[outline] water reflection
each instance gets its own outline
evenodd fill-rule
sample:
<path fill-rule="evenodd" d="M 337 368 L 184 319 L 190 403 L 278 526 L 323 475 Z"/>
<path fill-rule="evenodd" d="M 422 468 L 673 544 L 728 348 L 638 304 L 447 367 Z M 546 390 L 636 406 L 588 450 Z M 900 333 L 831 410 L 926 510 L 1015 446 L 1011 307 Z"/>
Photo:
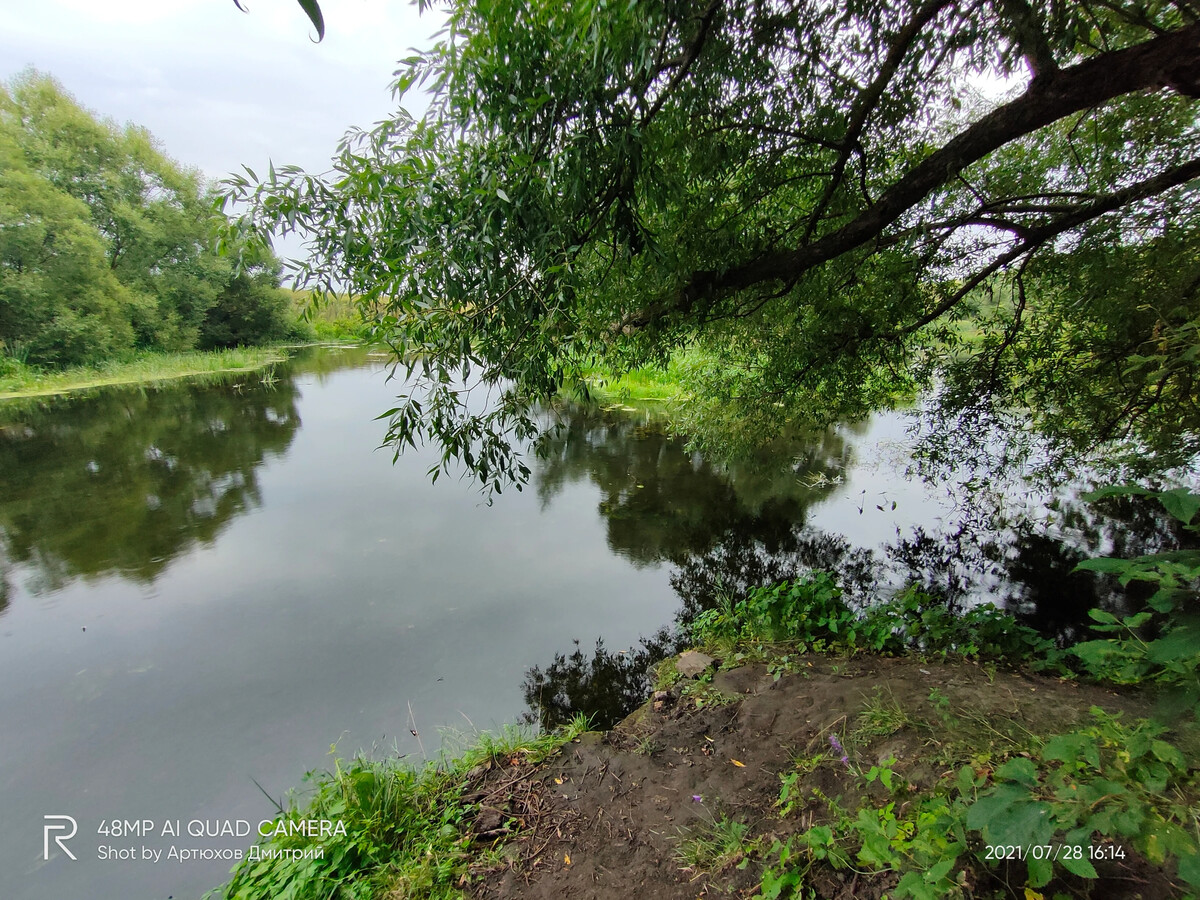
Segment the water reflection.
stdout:
<path fill-rule="evenodd" d="M 253 378 L 234 384 L 106 391 L 85 400 L 62 400 L 5 409 L 0 435 L 0 468 L 4 489 L 0 494 L 1 610 L 12 578 L 18 573 L 28 591 L 35 594 L 58 590 L 75 579 L 115 573 L 139 583 L 152 583 L 171 561 L 197 544 L 209 544 L 233 519 L 261 504 L 256 470 L 269 458 L 285 452 L 300 426 L 296 387 L 288 376 L 269 379 Z"/>
<path fill-rule="evenodd" d="M 682 563 L 740 537 L 753 536 L 773 546 L 784 540 L 796 525 L 804 522 L 808 507 L 826 497 L 851 463 L 851 448 L 842 432 L 830 430 L 782 443 L 765 452 L 764 457 L 731 467 L 719 466 L 686 449 L 683 440 L 669 435 L 662 422 L 648 412 L 640 415 L 572 405 L 560 411 L 560 428 L 543 442 L 534 477 L 538 495 L 545 504 L 569 482 L 588 481 L 602 492 L 598 509 L 605 522 L 610 549 L 639 564 Z"/>
<path fill-rule="evenodd" d="M 980 495 L 947 522 L 897 521 L 895 538 L 876 547 L 864 546 L 844 534 L 812 527 L 812 513 L 851 472 L 855 454 L 853 442 L 866 428 L 842 428 L 776 445 L 774 459 L 766 457 L 739 467 L 720 467 L 686 451 L 683 441 L 669 435 L 651 419 L 575 409 L 534 475 L 543 503 L 571 481 L 589 481 L 603 492 L 598 510 L 605 520 L 610 547 L 642 565 L 667 563 L 680 604 L 674 630 L 643 640 L 641 646 L 613 653 L 599 641 L 591 654 L 576 648 L 528 671 L 524 686 L 530 716 L 548 728 L 584 711 L 610 725 L 642 701 L 648 687 L 646 666 L 675 651 L 691 620 L 723 596 L 738 601 L 752 587 L 798 577 L 817 569 L 831 572 L 852 605 L 869 603 L 909 584 L 956 610 L 991 601 L 1063 646 L 1088 636 L 1088 609 L 1099 607 L 1126 613 L 1138 609 L 1148 593 L 1143 586 L 1122 587 L 1111 577 L 1075 570 L 1084 558 L 1103 555 L 1132 556 L 1197 545 L 1197 538 L 1150 501 L 1136 497 L 1083 502 L 1081 485 L 1063 476 L 1059 493 L 1030 502 L 1026 496 Z M 853 509 L 841 524 L 853 535 Z"/>
<path fill-rule="evenodd" d="M 535 666 L 529 669 L 522 686 L 525 702 L 528 707 L 527 721 L 548 729 L 569 722 L 578 714 L 589 715 L 592 728 L 609 729 L 645 700 L 650 690 L 650 668 L 656 663 L 682 650 L 682 641 L 677 631 L 662 629 L 650 638 L 643 638 L 637 646 L 625 650 L 609 651 L 601 638 L 590 655 L 583 651 L 578 640 L 571 654 L 557 654 L 552 662 L 545 667 Z"/>

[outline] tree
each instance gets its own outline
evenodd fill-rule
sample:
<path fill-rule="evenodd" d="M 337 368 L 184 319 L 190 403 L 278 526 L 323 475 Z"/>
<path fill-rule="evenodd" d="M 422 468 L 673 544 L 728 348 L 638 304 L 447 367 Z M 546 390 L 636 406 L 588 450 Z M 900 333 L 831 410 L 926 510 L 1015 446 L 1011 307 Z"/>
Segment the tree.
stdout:
<path fill-rule="evenodd" d="M 1119 439 L 1156 464 L 1179 463 L 1200 450 L 1196 371 L 1200 276 L 1195 180 L 1199 177 L 1200 9 L 1193 1 L 911 0 L 896 3 L 733 0 L 557 3 L 465 0 L 452 5 L 445 39 L 435 49 L 404 61 L 395 90 L 421 85 L 431 94 L 427 113 L 417 121 L 402 110 L 372 131 L 348 134 L 329 180 L 283 169 L 261 184 L 235 178 L 229 196 L 257 201 L 238 234 L 296 229 L 309 235 L 313 256 L 300 275 L 317 289 L 349 288 L 378 314 L 379 329 L 423 386 L 392 411 L 391 437 L 399 444 L 432 437 L 494 487 L 525 472 L 510 443 L 539 431 L 529 409 L 597 360 L 618 368 L 660 361 L 680 347 L 698 347 L 707 361 L 694 381 L 693 423 L 768 435 L 798 416 L 825 420 L 857 414 L 918 389 L 939 386 L 947 417 L 1031 415 L 1063 454 L 1108 449 Z M 986 100 L 975 86 L 988 77 L 1007 86 L 1006 97 Z M 495 388 L 486 407 L 467 397 L 475 378 Z"/>
<path fill-rule="evenodd" d="M 0 129 L 0 261 L 0 349 L 20 359 L 65 364 L 95 361 L 133 346 L 133 333 L 128 320 L 132 298 L 107 266 L 103 243 L 93 226 L 87 205 L 54 188 L 30 170 L 11 135 Z"/>
<path fill-rule="evenodd" d="M 18 352 L 30 362 L 51 365 L 95 362 L 135 348 L 176 350 L 278 339 L 288 331 L 286 304 L 278 293 L 279 268 L 270 252 L 255 251 L 244 257 L 244 272 L 237 274 L 232 261 L 215 253 L 213 195 L 199 172 L 184 168 L 167 156 L 144 128 L 99 120 L 80 105 L 53 79 L 30 70 L 0 89 L 0 153 L 5 163 L 0 180 L 0 337 L 10 354 Z"/>

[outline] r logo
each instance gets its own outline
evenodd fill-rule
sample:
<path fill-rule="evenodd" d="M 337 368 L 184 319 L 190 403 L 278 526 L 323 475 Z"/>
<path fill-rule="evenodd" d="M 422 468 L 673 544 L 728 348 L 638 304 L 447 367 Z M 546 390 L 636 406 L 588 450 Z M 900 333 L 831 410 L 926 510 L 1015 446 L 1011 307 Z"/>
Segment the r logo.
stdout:
<path fill-rule="evenodd" d="M 69 833 L 60 835 L 56 833 L 53 838 L 55 844 L 72 860 L 77 860 L 76 856 L 65 846 L 64 841 L 74 837 L 77 831 L 77 822 L 73 817 L 64 815 L 44 815 L 44 859 L 48 860 L 50 856 L 50 844 L 52 832 L 65 831 L 69 829 Z"/>

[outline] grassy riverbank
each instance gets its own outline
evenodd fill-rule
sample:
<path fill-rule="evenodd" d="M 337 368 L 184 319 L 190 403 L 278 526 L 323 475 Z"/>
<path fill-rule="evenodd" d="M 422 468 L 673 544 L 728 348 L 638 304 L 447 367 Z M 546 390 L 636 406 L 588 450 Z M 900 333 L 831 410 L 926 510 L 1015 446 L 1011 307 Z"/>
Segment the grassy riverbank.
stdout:
<path fill-rule="evenodd" d="M 168 353 L 148 352 L 96 366 L 75 367 L 59 371 L 45 370 L 23 365 L 11 359 L 0 360 L 0 400 L 53 395 L 111 385 L 162 382 L 182 378 L 259 370 L 287 359 L 287 351 L 277 347 L 251 347 L 226 350 Z"/>
<path fill-rule="evenodd" d="M 690 635 L 700 649 L 658 665 L 654 695 L 608 734 L 585 733 L 581 718 L 553 735 L 487 737 L 451 761 L 414 770 L 399 762 L 357 762 L 316 779 L 316 795 L 285 818 L 342 820 L 347 834 L 320 840 L 320 858 L 299 858 L 311 838 L 277 837 L 262 846 L 259 861 L 243 863 L 219 896 L 229 900 L 454 897 L 555 900 L 565 896 L 616 900 L 633 895 L 682 900 L 708 895 L 816 900 L 979 898 L 1025 899 L 1192 897 L 1200 887 L 1200 739 L 1193 716 L 1160 721 L 1149 686 L 1121 688 L 1075 677 L 1082 655 L 1063 651 L 990 606 L 957 617 L 914 590 L 863 614 L 847 608 L 830 579 L 818 577 L 751 591 L 747 599 L 701 614 Z"/>
<path fill-rule="evenodd" d="M 665 369 L 654 367 L 645 367 L 618 374 L 613 370 L 599 366 L 593 367 L 584 372 L 583 379 L 591 396 L 603 404 L 615 404 L 631 402 L 642 403 L 666 403 L 680 399 L 684 394 L 684 383 L 688 373 L 703 362 L 703 356 L 696 350 L 679 350 L 672 356 Z"/>
<path fill-rule="evenodd" d="M 327 900 L 331 898 L 457 898 L 479 873 L 503 865 L 502 837 L 516 832 L 506 818 L 495 817 L 495 804 L 504 801 L 478 789 L 490 772 L 503 773 L 507 788 L 527 774 L 540 769 L 586 731 L 586 720 L 581 716 L 565 728 L 543 735 L 516 728 L 477 737 L 469 746 L 419 768 L 396 761 L 358 760 L 325 773 L 310 773 L 313 793 L 306 801 L 280 809 L 279 821 L 320 821 L 341 823 L 345 828 L 319 839 L 318 858 L 304 858 L 315 842 L 306 836 L 281 835 L 261 844 L 258 861 L 246 861 L 235 869 L 230 883 L 207 896 L 232 900 L 273 900 L 282 896 L 298 900 Z"/>

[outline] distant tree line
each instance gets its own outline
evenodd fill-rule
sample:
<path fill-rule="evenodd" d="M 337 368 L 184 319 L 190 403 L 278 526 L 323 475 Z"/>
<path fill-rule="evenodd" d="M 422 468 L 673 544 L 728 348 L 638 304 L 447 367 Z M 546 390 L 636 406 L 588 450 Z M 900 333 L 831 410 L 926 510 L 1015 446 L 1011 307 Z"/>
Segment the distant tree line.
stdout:
<path fill-rule="evenodd" d="M 248 248 L 222 257 L 215 252 L 213 195 L 201 174 L 168 158 L 146 128 L 101 120 L 74 100 L 53 77 L 29 70 L 0 87 L 0 356 L 49 367 L 94 363 L 143 349 L 169 351 L 218 348 L 261 343 L 288 337 L 295 327 L 287 292 L 280 289 L 281 264 L 267 249 Z"/>

